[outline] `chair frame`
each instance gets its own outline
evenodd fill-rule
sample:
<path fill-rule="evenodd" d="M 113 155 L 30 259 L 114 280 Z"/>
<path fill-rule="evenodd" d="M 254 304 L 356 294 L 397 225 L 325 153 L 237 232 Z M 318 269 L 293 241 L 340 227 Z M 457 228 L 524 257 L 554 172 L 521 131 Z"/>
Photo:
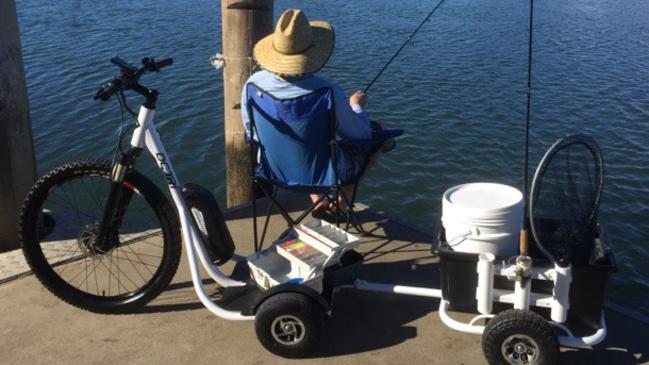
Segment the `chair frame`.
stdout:
<path fill-rule="evenodd" d="M 338 178 L 337 157 L 337 150 L 338 142 L 336 138 L 337 122 L 335 115 L 335 104 L 330 112 L 329 132 L 329 157 L 332 164 L 335 184 L 314 186 L 314 188 L 325 188 L 325 193 L 296 219 L 292 218 L 286 209 L 282 206 L 277 197 L 279 189 L 292 190 L 288 187 L 282 187 L 276 181 L 256 177 L 257 165 L 257 146 L 261 150 L 262 142 L 254 140 L 254 135 L 260 136 L 256 133 L 256 126 L 251 100 L 247 105 L 250 122 L 250 136 L 251 182 L 252 196 L 254 249 L 256 253 L 262 249 L 270 218 L 273 209 L 275 206 L 290 228 L 297 225 L 313 211 L 317 205 L 326 199 L 330 201 L 335 207 L 337 212 L 341 212 L 339 201 L 341 197 L 346 205 L 344 212 L 346 218 L 344 222 L 339 221 L 339 213 L 335 215 L 335 223 L 339 228 L 341 223 L 345 223 L 345 230 L 349 230 L 351 225 L 362 235 L 367 233 L 363 228 L 354 210 L 358 186 L 360 177 L 355 180 L 351 197 L 347 197 L 343 190 L 343 186 Z M 266 215 L 261 237 L 258 236 L 256 189 L 262 191 L 265 196 L 269 198 L 270 202 Z M 253 85 L 275 100 L 289 100 L 294 98 L 278 99 L 257 85 L 253 83 Z M 328 86 L 311 91 L 313 93 L 326 89 L 330 89 Z M 358 176 L 363 176 L 368 166 L 367 164 Z M 272 191 L 263 183 L 269 183 L 273 185 Z M 297 186 L 308 188 L 305 184 Z M 299 98 L 305 95 L 294 97 Z"/>

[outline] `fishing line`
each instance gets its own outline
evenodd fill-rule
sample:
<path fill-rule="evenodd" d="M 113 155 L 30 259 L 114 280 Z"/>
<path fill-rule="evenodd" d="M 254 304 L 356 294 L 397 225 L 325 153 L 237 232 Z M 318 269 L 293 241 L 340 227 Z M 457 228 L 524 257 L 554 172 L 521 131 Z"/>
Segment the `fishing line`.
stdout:
<path fill-rule="evenodd" d="M 533 29 L 533 6 L 534 0 L 530 0 L 529 16 L 528 50 L 527 92 L 525 126 L 525 141 L 524 164 L 524 183 L 523 192 L 524 216 L 520 239 L 520 247 L 521 255 L 526 256 L 527 254 L 527 231 L 529 227 L 529 218 L 528 213 L 529 199 L 528 188 L 529 138 L 530 116 L 531 88 L 532 82 L 531 77 L 532 73 Z"/>
<path fill-rule="evenodd" d="M 409 35 L 405 41 L 400 47 L 394 54 L 380 70 L 377 74 L 369 83 L 362 92 L 366 93 L 382 74 L 397 56 L 411 40 L 413 37 L 423 26 L 431 17 L 444 1 L 445 0 L 440 0 L 439 2 L 413 32 Z"/>

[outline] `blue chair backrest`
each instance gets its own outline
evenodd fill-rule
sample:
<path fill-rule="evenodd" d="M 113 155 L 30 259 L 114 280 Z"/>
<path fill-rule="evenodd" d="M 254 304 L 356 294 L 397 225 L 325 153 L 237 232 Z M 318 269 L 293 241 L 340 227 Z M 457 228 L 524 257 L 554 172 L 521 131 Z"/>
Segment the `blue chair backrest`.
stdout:
<path fill-rule="evenodd" d="M 278 99 L 252 83 L 248 83 L 246 92 L 252 131 L 256 141 L 260 144 L 260 160 L 256 172 L 256 176 L 279 184 L 286 187 L 295 186 L 330 186 L 335 184 L 336 178 L 333 167 L 330 141 L 334 139 L 334 111 L 333 92 L 331 88 L 321 88 L 302 96 L 286 99 Z"/>

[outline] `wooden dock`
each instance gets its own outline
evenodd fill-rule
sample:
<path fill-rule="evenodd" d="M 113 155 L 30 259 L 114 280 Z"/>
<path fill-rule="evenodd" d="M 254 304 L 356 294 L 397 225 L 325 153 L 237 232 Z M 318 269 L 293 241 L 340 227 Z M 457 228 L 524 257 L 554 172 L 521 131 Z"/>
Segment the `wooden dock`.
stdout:
<path fill-rule="evenodd" d="M 206 310 L 195 296 L 184 257 L 171 287 L 140 313 L 125 315 L 101 315 L 89 313 L 67 305 L 53 296 L 30 275 L 0 285 L 0 304 L 4 313 L 0 318 L 2 363 L 11 364 L 65 363 L 82 364 L 126 363 L 137 364 L 177 364 L 181 363 L 206 364 L 283 364 L 296 362 L 271 355 L 256 341 L 253 322 L 230 322 L 216 317 Z M 480 336 L 458 333 L 444 326 L 437 315 L 438 300 L 343 290 L 335 299 L 334 311 L 321 346 L 311 359 L 299 360 L 300 364 L 485 364 L 482 354 Z M 369 234 L 361 240 L 360 251 L 365 257 L 362 276 L 369 280 L 438 287 L 438 272 L 437 259 L 430 251 L 433 236 L 367 209 L 360 215 Z M 649 363 L 649 325 L 609 310 L 606 314 L 609 330 L 607 340 L 595 349 L 563 349 L 561 359 L 563 364 L 624 364 Z M 251 215 L 248 206 L 228 210 L 228 224 L 240 252 L 246 254 L 252 251 Z M 280 216 L 274 215 L 270 225 L 269 237 L 274 238 L 286 227 Z M 302 201 L 291 198 L 292 213 L 297 214 L 303 206 Z M 210 293 L 215 292 L 216 285 L 205 279 Z M 233 267 L 226 265 L 225 272 Z"/>

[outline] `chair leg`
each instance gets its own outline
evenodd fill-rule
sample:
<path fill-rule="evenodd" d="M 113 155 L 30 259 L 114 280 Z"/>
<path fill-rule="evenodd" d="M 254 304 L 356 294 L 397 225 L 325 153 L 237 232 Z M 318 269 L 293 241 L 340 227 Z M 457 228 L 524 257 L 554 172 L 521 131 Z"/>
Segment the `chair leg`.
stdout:
<path fill-rule="evenodd" d="M 260 188 L 265 195 L 271 200 L 271 204 L 275 205 L 277 208 L 279 212 L 286 221 L 289 226 L 292 226 L 296 224 L 294 220 L 292 219 L 288 213 L 275 198 L 272 193 L 268 192 L 268 190 L 262 185 L 260 185 Z"/>
<path fill-rule="evenodd" d="M 354 186 L 351 199 L 349 201 L 343 191 L 342 194 L 343 198 L 347 206 L 346 213 L 347 222 L 346 229 L 348 231 L 350 224 L 355 228 L 356 228 L 359 234 L 363 235 L 367 234 L 359 220 L 358 217 L 354 211 L 355 204 L 355 200 L 357 192 L 358 184 L 354 184 Z"/>
<path fill-rule="evenodd" d="M 272 213 L 272 210 L 274 205 L 272 199 L 269 203 L 269 204 L 263 229 L 262 231 L 261 238 L 259 241 L 259 250 L 261 250 L 262 249 L 265 238 L 265 237 L 269 223 L 270 217 Z M 276 199 L 277 194 L 277 190 L 278 190 L 276 186 L 274 186 L 273 189 L 273 200 Z"/>
<path fill-rule="evenodd" d="M 343 191 L 342 193 L 340 186 L 337 186 L 335 192 L 335 199 L 334 206 L 336 207 L 335 222 L 337 227 L 339 227 L 340 226 L 337 212 L 341 211 L 340 210 L 340 205 L 339 203 L 341 194 L 344 198 L 345 195 Z"/>
<path fill-rule="evenodd" d="M 351 220 L 355 221 L 352 224 L 358 231 L 360 235 L 365 235 L 368 233 L 364 228 L 358 217 L 354 211 L 352 210 L 350 213 L 351 216 Z"/>
<path fill-rule="evenodd" d="M 345 230 L 349 230 L 350 224 L 352 224 L 352 217 L 354 213 L 353 211 L 354 207 L 354 200 L 356 192 L 356 186 L 358 185 L 354 185 L 354 188 L 351 201 L 348 201 L 343 191 L 343 195 L 346 203 L 347 208 L 346 211 L 346 226 Z"/>
<path fill-rule="evenodd" d="M 368 233 L 364 230 L 364 229 L 358 218 L 355 214 L 353 210 L 353 209 L 355 205 L 355 201 L 357 193 L 358 188 L 358 184 L 357 182 L 354 186 L 351 202 L 352 213 L 352 217 L 356 220 L 355 224 L 357 225 L 357 229 L 358 229 L 361 235 L 364 235 Z"/>
<path fill-rule="evenodd" d="M 257 223 L 256 198 L 254 195 L 254 187 L 256 183 L 253 179 L 251 184 L 253 188 L 252 187 L 253 193 L 252 203 L 253 215 L 253 236 L 254 252 L 258 252 L 258 246 Z"/>

